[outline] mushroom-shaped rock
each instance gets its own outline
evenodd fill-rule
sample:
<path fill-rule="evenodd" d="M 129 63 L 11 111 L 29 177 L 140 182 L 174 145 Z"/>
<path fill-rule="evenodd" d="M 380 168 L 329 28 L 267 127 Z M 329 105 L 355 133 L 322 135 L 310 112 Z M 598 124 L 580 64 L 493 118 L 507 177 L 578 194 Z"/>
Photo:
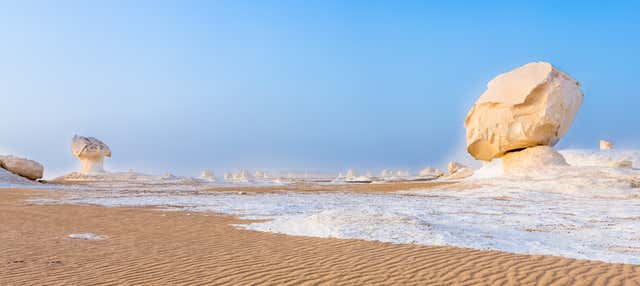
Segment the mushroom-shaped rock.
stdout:
<path fill-rule="evenodd" d="M 3 168 L 12 173 L 28 179 L 35 180 L 43 178 L 44 167 L 39 163 L 35 161 L 27 159 L 17 157 L 9 155 L 10 156 L 0 156 L 0 167 Z"/>
<path fill-rule="evenodd" d="M 551 147 L 547 146 L 537 146 L 535 147 L 527 148 L 520 151 L 509 152 L 502 157 L 502 165 L 505 174 L 524 174 L 537 171 L 544 171 L 546 168 L 554 166 L 569 166 L 563 156 Z"/>
<path fill-rule="evenodd" d="M 611 142 L 606 140 L 600 140 L 599 144 L 600 148 L 600 150 L 610 150 L 614 149 L 614 143 Z"/>
<path fill-rule="evenodd" d="M 544 62 L 536 62 L 527 64 L 507 73 L 501 74 L 489 82 L 486 90 L 475 103 L 467 115 L 465 122 L 467 146 L 467 150 L 474 158 L 486 161 L 503 156 L 506 152 L 542 145 L 553 146 L 569 129 L 582 102 L 583 96 L 578 82 L 548 63 Z"/>
<path fill-rule="evenodd" d="M 419 172 L 419 176 L 421 177 L 436 178 L 443 176 L 444 174 L 443 172 L 437 169 L 430 167 L 428 167 L 423 169 Z"/>
<path fill-rule="evenodd" d="M 105 143 L 93 137 L 84 137 L 75 135 L 72 139 L 71 147 L 73 155 L 77 157 L 81 162 L 82 167 L 81 172 L 83 174 L 97 174 L 105 172 L 103 165 L 104 156 L 111 157 L 111 150 Z"/>

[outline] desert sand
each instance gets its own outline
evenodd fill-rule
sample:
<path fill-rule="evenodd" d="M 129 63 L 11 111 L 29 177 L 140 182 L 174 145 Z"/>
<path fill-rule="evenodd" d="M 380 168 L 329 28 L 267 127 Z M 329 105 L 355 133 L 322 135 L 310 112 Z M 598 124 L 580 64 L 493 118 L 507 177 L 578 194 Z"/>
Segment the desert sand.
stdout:
<path fill-rule="evenodd" d="M 61 205 L 41 205 L 28 202 L 29 198 L 53 198 L 62 196 L 65 192 L 21 189 L 0 189 L 0 281 L 1 285 L 285 285 L 558 285 L 640 285 L 640 266 L 606 263 L 537 255 L 518 255 L 495 251 L 472 250 L 463 248 L 423 246 L 410 244 L 392 244 L 358 240 L 302 237 L 238 229 L 232 225 L 249 222 L 229 216 L 206 213 L 160 211 L 148 208 L 112 208 L 93 206 Z M 104 240 L 73 239 L 68 236 L 75 233 L 93 233 L 109 237 Z M 395 189 L 387 185 L 379 190 Z"/>

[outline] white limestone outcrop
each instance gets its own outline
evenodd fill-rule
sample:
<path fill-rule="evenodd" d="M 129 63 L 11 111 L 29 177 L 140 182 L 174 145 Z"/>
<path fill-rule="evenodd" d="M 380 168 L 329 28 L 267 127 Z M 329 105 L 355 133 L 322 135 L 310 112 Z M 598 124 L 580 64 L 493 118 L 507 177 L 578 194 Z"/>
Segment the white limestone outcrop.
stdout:
<path fill-rule="evenodd" d="M 583 94 L 579 87 L 579 83 L 547 62 L 530 63 L 498 76 L 488 83 L 487 89 L 475 103 L 467 115 L 465 122 L 467 145 L 467 150 L 475 159 L 487 161 L 501 157 L 507 152 L 540 145 L 554 146 L 570 127 L 583 100 Z"/>
<path fill-rule="evenodd" d="M 82 167 L 80 173 L 87 175 L 105 173 L 104 166 L 103 168 L 104 157 L 111 157 L 112 154 L 110 148 L 103 142 L 93 137 L 85 137 L 76 135 L 72 138 L 71 147 L 72 153 L 80 160 Z"/>

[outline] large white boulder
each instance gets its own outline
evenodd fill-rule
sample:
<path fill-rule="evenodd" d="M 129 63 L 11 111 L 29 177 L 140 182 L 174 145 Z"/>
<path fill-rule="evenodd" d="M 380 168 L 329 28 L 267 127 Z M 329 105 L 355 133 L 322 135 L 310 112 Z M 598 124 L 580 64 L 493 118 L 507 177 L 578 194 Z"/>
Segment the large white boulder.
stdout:
<path fill-rule="evenodd" d="M 71 147 L 72 152 L 80 161 L 82 166 L 81 173 L 84 174 L 100 174 L 105 172 L 103 165 L 104 157 L 111 157 L 111 150 L 105 143 L 93 137 L 85 137 L 76 135 L 72 138 Z"/>
<path fill-rule="evenodd" d="M 558 152 L 551 147 L 547 146 L 535 146 L 537 147 L 526 148 L 520 151 L 513 151 L 506 154 L 502 157 L 502 165 L 505 174 L 525 174 L 530 172 L 543 171 L 552 166 L 568 166 L 568 165 L 564 157 Z"/>
<path fill-rule="evenodd" d="M 474 158 L 486 161 L 503 156 L 507 152 L 541 145 L 554 146 L 570 127 L 583 100 L 583 94 L 579 87 L 579 83 L 547 62 L 530 63 L 498 76 L 488 83 L 487 89 L 475 103 L 467 115 L 465 122 L 467 145 L 467 150 Z"/>
<path fill-rule="evenodd" d="M 43 176 L 44 169 L 43 165 L 35 161 L 23 158 L 7 155 L 9 156 L 0 156 L 0 167 L 12 173 L 28 179 L 33 180 L 41 179 Z"/>

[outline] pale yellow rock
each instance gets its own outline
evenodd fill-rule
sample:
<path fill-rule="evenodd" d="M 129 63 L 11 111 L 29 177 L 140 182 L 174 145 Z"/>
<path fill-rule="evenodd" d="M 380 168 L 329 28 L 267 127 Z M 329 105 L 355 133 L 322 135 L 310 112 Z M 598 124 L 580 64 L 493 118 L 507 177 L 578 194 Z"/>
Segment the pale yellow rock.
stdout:
<path fill-rule="evenodd" d="M 600 150 L 610 150 L 614 149 L 614 144 L 612 142 L 605 140 L 600 140 L 599 144 L 600 146 Z"/>
<path fill-rule="evenodd" d="M 461 179 L 469 177 L 473 175 L 474 174 L 474 170 L 473 169 L 462 164 L 457 162 L 450 162 L 448 165 L 448 175 L 445 177 L 448 179 Z"/>
<path fill-rule="evenodd" d="M 582 102 L 583 94 L 579 88 L 579 83 L 547 62 L 535 62 L 527 64 L 507 73 L 499 75 L 488 83 L 487 89 L 475 103 L 467 115 L 465 122 L 467 145 L 467 151 L 476 159 L 487 161 L 500 157 L 510 151 L 542 145 L 554 146 L 569 129 Z"/>
<path fill-rule="evenodd" d="M 443 176 L 444 174 L 443 172 L 437 169 L 430 167 L 428 167 L 423 169 L 419 172 L 419 176 L 422 177 L 432 177 L 437 178 Z"/>
<path fill-rule="evenodd" d="M 448 174 L 452 174 L 463 168 L 468 168 L 468 167 L 460 163 L 456 162 L 449 162 L 448 167 Z"/>
<path fill-rule="evenodd" d="M 43 176 L 44 169 L 43 165 L 35 161 L 23 158 L 21 158 L 9 155 L 10 156 L 0 156 L 0 166 L 6 170 L 12 173 L 28 179 L 33 180 L 41 179 Z"/>
<path fill-rule="evenodd" d="M 72 139 L 71 146 L 72 152 L 81 162 L 82 167 L 81 172 L 83 174 L 99 174 L 105 172 L 103 165 L 104 157 L 111 157 L 111 150 L 105 143 L 93 137 L 86 137 L 75 135 Z"/>
<path fill-rule="evenodd" d="M 203 179 L 209 180 L 213 180 L 215 179 L 215 175 L 214 174 L 211 170 L 207 169 L 206 169 L 202 171 L 200 177 Z"/>
<path fill-rule="evenodd" d="M 470 168 L 465 167 L 458 170 L 454 173 L 447 176 L 446 178 L 449 179 L 462 179 L 470 177 L 474 174 L 474 170 Z"/>
<path fill-rule="evenodd" d="M 547 146 L 537 146 L 535 147 L 527 148 L 523 150 L 506 153 L 502 158 L 502 165 L 505 174 L 524 174 L 536 171 L 543 171 L 552 166 L 569 166 L 563 156 L 551 147 Z"/>

